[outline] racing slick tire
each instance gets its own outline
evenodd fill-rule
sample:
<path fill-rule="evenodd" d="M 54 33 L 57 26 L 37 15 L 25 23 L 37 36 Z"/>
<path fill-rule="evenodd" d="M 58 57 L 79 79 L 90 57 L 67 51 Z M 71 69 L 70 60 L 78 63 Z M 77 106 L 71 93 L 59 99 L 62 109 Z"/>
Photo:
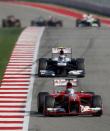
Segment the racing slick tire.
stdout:
<path fill-rule="evenodd" d="M 57 27 L 62 27 L 63 25 L 62 21 L 58 21 L 56 24 Z"/>
<path fill-rule="evenodd" d="M 6 20 L 4 18 L 2 21 L 2 27 L 6 27 Z"/>
<path fill-rule="evenodd" d="M 47 66 L 47 60 L 44 58 L 40 58 L 39 61 L 38 72 L 38 76 L 41 76 L 40 70 L 46 70 Z"/>
<path fill-rule="evenodd" d="M 32 20 L 30 23 L 30 26 L 36 26 L 36 22 Z"/>
<path fill-rule="evenodd" d="M 96 112 L 96 113 L 92 115 L 95 116 L 101 116 L 103 112 L 102 113 L 102 99 L 100 95 L 93 95 L 92 100 L 92 108 L 98 107 L 101 108 L 101 110 Z"/>
<path fill-rule="evenodd" d="M 99 19 L 97 19 L 96 22 L 99 28 L 100 26 L 101 28 L 101 23 Z"/>
<path fill-rule="evenodd" d="M 77 63 L 77 70 L 83 70 L 83 73 L 78 77 L 85 77 L 85 71 L 84 58 L 78 58 L 76 59 Z"/>
<path fill-rule="evenodd" d="M 45 102 L 44 106 L 45 104 L 45 109 L 44 114 L 45 116 L 48 115 L 46 109 L 49 108 L 54 108 L 55 102 L 55 98 L 51 96 L 47 95 L 45 98 Z"/>
<path fill-rule="evenodd" d="M 78 19 L 76 21 L 76 27 L 79 27 L 81 21 Z"/>
<path fill-rule="evenodd" d="M 40 92 L 37 97 L 37 101 L 38 113 L 43 113 L 44 109 L 45 97 L 50 94 L 47 92 Z"/>
<path fill-rule="evenodd" d="M 19 27 L 20 29 L 21 25 L 21 21 L 18 19 L 17 19 L 14 25 L 16 26 L 14 27 Z"/>

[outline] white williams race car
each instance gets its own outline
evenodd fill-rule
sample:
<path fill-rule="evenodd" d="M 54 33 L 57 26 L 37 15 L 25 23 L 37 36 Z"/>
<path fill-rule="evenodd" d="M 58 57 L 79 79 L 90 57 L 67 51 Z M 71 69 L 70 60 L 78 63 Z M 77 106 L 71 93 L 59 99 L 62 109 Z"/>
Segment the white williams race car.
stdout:
<path fill-rule="evenodd" d="M 100 27 L 101 25 L 101 23 L 99 19 L 95 18 L 91 15 L 90 14 L 88 15 L 85 14 L 85 16 L 84 14 L 82 19 L 77 19 L 76 22 L 76 27 Z"/>
<path fill-rule="evenodd" d="M 65 48 L 59 47 L 61 48 L 52 48 L 52 58 L 41 58 L 39 59 L 38 74 L 39 77 L 53 77 L 57 76 L 64 77 L 71 76 L 80 77 L 84 77 L 85 75 L 84 58 L 72 58 L 72 49 L 70 48 Z"/>

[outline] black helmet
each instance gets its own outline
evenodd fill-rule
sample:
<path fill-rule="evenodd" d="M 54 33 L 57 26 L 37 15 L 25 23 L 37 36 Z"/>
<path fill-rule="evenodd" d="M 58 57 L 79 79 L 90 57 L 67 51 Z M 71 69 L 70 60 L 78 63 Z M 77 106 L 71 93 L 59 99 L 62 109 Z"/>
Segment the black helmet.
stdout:
<path fill-rule="evenodd" d="M 60 50 L 60 55 L 63 55 L 64 53 L 63 49 Z"/>

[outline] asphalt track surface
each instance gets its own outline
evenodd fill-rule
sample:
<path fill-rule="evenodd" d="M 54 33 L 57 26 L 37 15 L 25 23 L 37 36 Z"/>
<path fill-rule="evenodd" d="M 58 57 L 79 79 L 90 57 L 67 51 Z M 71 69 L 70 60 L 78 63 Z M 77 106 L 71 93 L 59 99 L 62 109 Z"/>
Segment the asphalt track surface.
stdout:
<path fill-rule="evenodd" d="M 64 27 L 62 28 L 46 28 L 41 41 L 39 52 L 39 57 L 50 57 L 51 55 L 51 48 L 54 47 L 62 46 L 67 47 L 71 47 L 73 50 L 73 57 L 81 57 L 81 56 L 85 57 L 86 71 L 87 73 L 85 78 L 80 80 L 80 87 L 85 90 L 94 91 L 102 96 L 103 100 L 104 113 L 102 117 L 78 116 L 79 117 L 42 117 L 44 116 L 38 114 L 37 111 L 37 95 L 39 91 L 52 91 L 52 79 L 40 78 L 36 78 L 34 85 L 32 104 L 30 115 L 29 131 L 100 131 L 109 130 L 110 128 L 110 79 L 109 81 L 110 75 L 110 29 L 106 27 L 101 27 L 100 29 L 94 28 L 79 29 L 75 28 L 75 22 L 69 18 L 65 17 L 57 16 L 60 18 L 64 20 Z M 22 19 L 23 26 L 29 25 L 31 19 L 38 15 L 49 16 L 50 14 L 51 13 L 40 11 L 42 10 L 37 10 L 30 8 L 13 6 L 0 3 L 0 19 L 6 16 L 6 15 L 13 14 Z"/>

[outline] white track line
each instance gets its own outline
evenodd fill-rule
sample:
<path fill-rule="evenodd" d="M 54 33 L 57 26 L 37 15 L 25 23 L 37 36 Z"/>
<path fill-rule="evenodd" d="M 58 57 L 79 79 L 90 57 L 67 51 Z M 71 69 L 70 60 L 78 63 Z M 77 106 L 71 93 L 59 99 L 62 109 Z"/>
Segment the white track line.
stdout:
<path fill-rule="evenodd" d="M 37 42 L 36 40 L 36 44 L 34 56 L 33 60 L 35 61 L 37 58 L 39 48 L 40 42 L 40 40 L 42 36 L 44 29 L 45 28 L 40 29 L 42 28 L 38 28 L 38 35 L 37 33 L 38 37 L 37 39 L 36 37 Z M 29 92 L 28 97 L 26 108 L 26 110 L 30 111 L 31 109 L 31 107 L 32 95 L 34 80 L 35 82 L 35 78 L 31 76 L 31 82 L 29 90 L 30 94 Z M 25 116 L 24 121 L 23 127 L 23 131 L 28 131 L 28 126 L 27 126 L 29 123 L 29 116 Z M 37 64 L 36 62 L 32 67 L 32 74 L 35 73 Z"/>
<path fill-rule="evenodd" d="M 19 131 L 28 131 L 29 117 L 29 112 L 31 108 L 32 93 L 34 81 L 34 77 L 30 75 L 33 74 L 35 74 L 36 69 L 36 65 L 35 61 L 37 57 L 40 41 L 42 35 L 45 28 L 29 27 L 28 28 L 24 30 L 18 40 L 11 56 L 5 72 L 3 78 L 0 89 L 0 131 L 5 130 L 10 131 L 14 130 Z M 4 122 L 4 121 L 9 121 L 5 123 Z M 20 122 L 21 120 L 22 122 L 22 123 Z M 23 45 L 23 49 L 22 47 Z"/>
<path fill-rule="evenodd" d="M 10 94 L 0 94 L 0 96 L 27 96 L 27 94 L 12 94 L 14 95 Z"/>
<path fill-rule="evenodd" d="M 24 111 L 26 109 L 24 108 L 0 108 L 0 111 L 4 110 L 5 111 L 17 111 L 15 110 L 20 111 Z"/>
<path fill-rule="evenodd" d="M 26 86 L 21 86 L 23 87 L 17 86 L 11 86 L 10 88 L 29 88 Z M 1 86 L 1 88 L 9 88 L 8 86 Z"/>
<path fill-rule="evenodd" d="M 21 99 L 11 98 L 0 98 L 0 102 L 3 101 L 25 101 L 27 99 L 25 99 L 21 98 L 23 99 L 19 98 Z"/>

